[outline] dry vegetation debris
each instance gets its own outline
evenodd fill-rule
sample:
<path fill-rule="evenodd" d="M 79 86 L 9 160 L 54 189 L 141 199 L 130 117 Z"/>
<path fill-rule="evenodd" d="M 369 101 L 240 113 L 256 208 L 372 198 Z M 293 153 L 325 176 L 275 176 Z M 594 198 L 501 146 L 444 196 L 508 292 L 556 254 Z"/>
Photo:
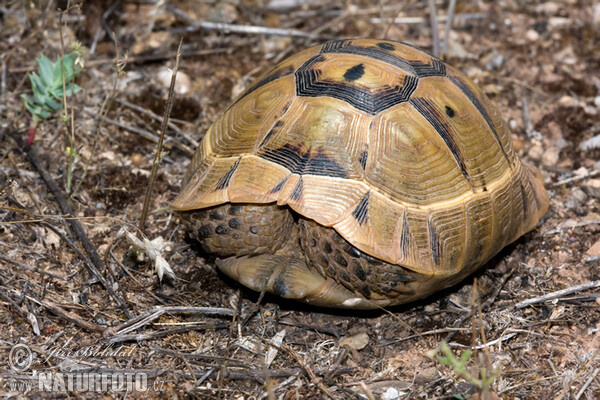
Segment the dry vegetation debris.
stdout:
<path fill-rule="evenodd" d="M 141 371 L 162 384 L 151 396 L 236 399 L 291 398 L 461 399 L 479 391 L 471 381 L 427 355 L 444 340 L 457 356 L 472 347 L 476 352 L 465 362 L 472 374 L 500 369 L 492 385 L 493 395 L 503 399 L 600 399 L 600 107 L 600 3 L 591 0 L 537 1 L 347 1 L 297 0 L 161 1 L 0 1 L 0 283 L 1 391 L 8 397 L 19 397 L 7 357 L 14 344 L 24 343 L 34 351 L 33 370 L 67 371 L 75 365 L 106 371 Z M 382 312 L 361 313 L 319 310 L 269 297 L 256 306 L 257 295 L 216 274 L 210 261 L 200 258 L 167 206 L 176 193 L 191 153 L 216 115 L 263 70 L 300 49 L 330 38 L 365 36 L 407 41 L 433 52 L 431 6 L 435 11 L 441 56 L 480 84 L 508 121 L 518 153 L 542 168 L 551 197 L 551 210 L 538 229 L 505 250 L 477 274 L 477 303 L 472 301 L 474 278 L 421 302 Z M 77 81 L 82 90 L 68 99 L 69 118 L 53 117 L 38 124 L 33 151 L 24 144 L 30 122 L 20 95 L 32 92 L 26 75 L 37 68 L 36 58 L 44 54 L 54 61 L 77 41 L 87 49 L 84 67 Z M 124 232 L 136 230 L 148 182 L 167 92 L 178 41 L 183 34 L 184 44 L 173 108 L 146 229 L 149 239 L 160 237 L 171 243 L 162 252 L 177 274 L 173 282 L 159 283 L 147 258 L 130 250 Z M 77 349 L 121 349 L 112 353 L 91 352 L 82 358 Z M 57 397 L 61 394 L 32 392 L 28 396 Z M 146 398 L 149 393 L 132 393 L 128 396 Z M 65 190 L 68 175 L 74 184 Z"/>

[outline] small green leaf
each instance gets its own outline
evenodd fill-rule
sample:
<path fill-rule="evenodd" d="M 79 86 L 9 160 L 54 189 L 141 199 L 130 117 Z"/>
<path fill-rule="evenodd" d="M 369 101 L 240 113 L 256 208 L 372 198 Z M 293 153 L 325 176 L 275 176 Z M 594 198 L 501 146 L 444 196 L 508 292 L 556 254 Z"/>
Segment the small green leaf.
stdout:
<path fill-rule="evenodd" d="M 43 53 L 38 61 L 39 66 L 38 70 L 46 86 L 50 86 L 52 83 L 53 70 L 53 66 L 50 60 L 49 60 Z"/>

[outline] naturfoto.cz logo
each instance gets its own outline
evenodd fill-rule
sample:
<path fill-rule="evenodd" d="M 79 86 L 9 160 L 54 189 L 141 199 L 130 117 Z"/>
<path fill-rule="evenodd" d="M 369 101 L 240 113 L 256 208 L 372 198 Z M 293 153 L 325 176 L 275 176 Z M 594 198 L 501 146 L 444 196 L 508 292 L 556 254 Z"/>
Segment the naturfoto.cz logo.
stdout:
<path fill-rule="evenodd" d="M 46 372 L 30 371 L 26 374 L 33 362 L 33 352 L 26 344 L 17 344 L 11 348 L 9 355 L 9 366 L 16 374 L 4 376 L 4 386 L 12 391 L 27 392 L 37 391 L 43 392 L 144 392 L 149 390 L 158 391 L 162 390 L 163 382 L 156 380 L 149 382 L 147 373 L 127 370 L 121 371 L 84 370 L 65 372 Z M 98 352 L 83 351 L 88 355 L 92 353 L 98 356 Z M 103 355 L 109 355 L 105 351 Z M 114 356 L 115 352 L 109 353 Z"/>

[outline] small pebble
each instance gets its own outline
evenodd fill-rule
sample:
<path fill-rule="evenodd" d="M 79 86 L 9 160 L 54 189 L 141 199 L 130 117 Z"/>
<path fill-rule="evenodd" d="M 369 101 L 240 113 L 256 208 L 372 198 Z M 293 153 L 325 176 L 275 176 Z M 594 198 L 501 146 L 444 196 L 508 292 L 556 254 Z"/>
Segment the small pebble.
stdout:
<path fill-rule="evenodd" d="M 550 166 L 555 166 L 558 162 L 559 160 L 560 150 L 554 147 L 553 147 L 551 148 L 550 148 L 544 152 L 541 159 L 543 164 Z"/>
<path fill-rule="evenodd" d="M 339 346 L 346 346 L 356 350 L 360 350 L 366 347 L 369 342 L 369 338 L 368 333 L 362 332 L 360 333 L 346 337 L 339 342 Z"/>
<path fill-rule="evenodd" d="M 538 32 L 532 29 L 529 29 L 525 34 L 525 38 L 529 41 L 533 42 L 538 40 L 540 36 Z"/>
<path fill-rule="evenodd" d="M 599 240 L 593 244 L 585 253 L 591 256 L 600 256 L 600 240 Z"/>
<path fill-rule="evenodd" d="M 560 253 L 559 251 L 558 257 L 559 261 L 564 264 L 570 262 L 572 258 L 567 252 L 561 251 Z"/>
<path fill-rule="evenodd" d="M 587 194 L 588 195 L 597 199 L 600 199 L 600 179 L 589 179 L 583 186 L 583 188 Z"/>
<path fill-rule="evenodd" d="M 174 89 L 176 93 L 181 95 L 189 93 L 191 89 L 191 80 L 189 76 L 185 73 L 179 70 L 177 73 L 175 85 Z M 162 69 L 157 75 L 157 79 L 163 87 L 169 88 L 171 80 L 172 75 L 172 71 L 168 69 Z"/>
<path fill-rule="evenodd" d="M 527 155 L 531 159 L 535 161 L 540 161 L 544 153 L 543 148 L 539 145 L 535 145 L 530 148 L 530 149 Z"/>

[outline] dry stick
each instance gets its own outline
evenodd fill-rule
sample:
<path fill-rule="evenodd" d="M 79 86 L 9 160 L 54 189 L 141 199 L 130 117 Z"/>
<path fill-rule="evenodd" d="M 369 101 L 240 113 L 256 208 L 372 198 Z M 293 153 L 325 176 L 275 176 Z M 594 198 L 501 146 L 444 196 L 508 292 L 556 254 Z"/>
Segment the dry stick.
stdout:
<path fill-rule="evenodd" d="M 269 342 L 266 342 L 271 346 L 277 349 L 283 350 L 291 356 L 299 365 L 306 373 L 314 385 L 315 384 L 329 399 L 334 399 L 334 398 L 327 388 L 323 385 L 322 379 L 317 378 L 317 376 L 313 370 L 307 365 L 304 362 L 297 353 L 287 346 L 283 344 L 281 346 L 277 346 Z"/>
<path fill-rule="evenodd" d="M 584 393 L 598 374 L 600 373 L 600 368 L 596 368 L 592 374 L 584 384 L 580 390 L 576 395 L 574 399 L 579 400 Z"/>
<path fill-rule="evenodd" d="M 183 326 L 147 333 L 124 335 L 118 335 L 110 338 L 107 342 L 109 345 L 129 341 L 134 341 L 139 342 L 143 340 L 150 340 L 171 335 L 179 334 L 190 331 L 209 330 L 225 329 L 230 325 L 227 323 L 214 323 L 216 324 L 211 324 Z"/>
<path fill-rule="evenodd" d="M 450 0 L 445 28 L 443 45 L 442 49 L 442 53 L 443 55 L 447 55 L 449 41 L 449 37 L 455 10 L 456 0 Z"/>
<path fill-rule="evenodd" d="M 45 271 L 37 267 L 32 267 L 28 265 L 6 257 L 0 255 L 0 260 L 11 264 L 21 268 L 29 271 L 34 272 L 41 274 L 46 275 L 52 278 L 64 281 L 68 281 L 67 278 Z"/>
<path fill-rule="evenodd" d="M 137 329 L 151 322 L 164 314 L 169 314 L 183 313 L 207 315 L 211 315 L 233 317 L 233 310 L 224 308 L 206 307 L 186 307 L 172 306 L 170 307 L 159 307 L 145 312 L 131 319 L 114 329 L 115 332 L 122 335 Z"/>
<path fill-rule="evenodd" d="M 37 149 L 33 146 L 26 145 L 15 130 L 13 137 L 20 148 L 25 150 L 28 159 L 31 164 L 38 172 L 48 188 L 53 195 L 63 213 L 67 215 L 66 221 L 74 232 L 87 253 L 91 262 L 85 264 L 92 275 L 99 280 L 102 285 L 119 306 L 128 319 L 131 315 L 126 304 L 123 300 L 106 281 L 100 272 L 104 266 L 94 246 L 87 236 L 82 226 L 74 215 L 73 210 L 67 201 L 58 185 L 42 165 Z"/>
<path fill-rule="evenodd" d="M 600 175 L 600 170 L 595 170 L 590 172 L 586 175 L 580 175 L 571 177 L 557 182 L 551 185 L 553 187 L 561 186 L 567 184 L 575 182 L 592 178 L 598 175 Z"/>
<path fill-rule="evenodd" d="M 168 121 L 172 109 L 173 103 L 175 82 L 181 55 L 181 49 L 183 41 L 183 37 L 181 37 L 178 47 L 175 65 L 175 67 L 172 72 L 171 80 L 168 94 L 167 103 L 164 111 L 159 140 L 157 145 L 156 154 L 151 174 L 149 185 L 145 196 L 144 203 L 139 225 L 139 230 L 144 233 L 144 226 L 147 218 L 150 201 L 151 196 L 161 158 L 162 158 L 162 149 Z"/>
<path fill-rule="evenodd" d="M 415 25 L 420 24 L 427 22 L 427 18 L 421 17 L 406 17 L 384 18 L 373 17 L 366 20 L 372 24 L 391 23 L 405 25 L 411 24 Z M 460 13 L 454 15 L 453 19 L 457 21 L 465 21 L 475 19 L 485 19 L 489 17 L 489 13 Z M 441 15 L 437 17 L 438 22 L 442 22 L 447 21 L 448 17 L 449 16 Z"/>
<path fill-rule="evenodd" d="M 40 336 L 39 324 L 35 315 L 22 308 L 7 294 L 0 290 L 0 299 L 2 299 L 11 305 L 14 310 L 23 318 L 29 321 L 36 336 Z"/>
<path fill-rule="evenodd" d="M 145 139 L 150 141 L 154 143 L 158 143 L 160 139 L 159 137 L 151 132 L 145 130 L 140 128 L 124 124 L 118 121 L 105 117 L 104 122 L 132 132 L 140 136 Z M 191 155 L 195 152 L 187 146 L 186 146 L 181 143 L 174 141 L 173 144 L 166 143 L 162 146 L 167 149 L 176 148 L 189 155 Z"/>
<path fill-rule="evenodd" d="M 144 114 L 157 121 L 162 121 L 161 117 L 150 110 L 129 102 L 125 100 L 119 99 L 115 99 L 116 102 L 141 114 Z M 194 139 L 186 132 L 182 130 L 176 125 L 170 121 L 166 125 L 178 134 L 186 139 L 192 146 L 197 147 L 199 142 Z"/>
<path fill-rule="evenodd" d="M 435 57 L 439 57 L 440 53 L 439 33 L 438 30 L 436 13 L 435 8 L 434 0 L 428 0 L 430 15 L 430 22 L 432 31 L 433 47 L 433 53 Z"/>
<path fill-rule="evenodd" d="M 45 299 L 41 299 L 39 300 L 30 296 L 24 296 L 29 300 L 45 308 L 60 318 L 72 323 L 87 331 L 94 332 L 104 332 L 106 328 L 104 328 L 99 325 L 86 321 L 82 319 L 77 315 L 71 312 L 65 310 L 55 303 L 49 300 Z"/>
<path fill-rule="evenodd" d="M 214 30 L 223 32 L 253 34 L 264 34 L 278 36 L 284 36 L 308 38 L 314 39 L 318 38 L 329 39 L 334 38 L 331 36 L 317 35 L 313 33 L 308 33 L 294 29 L 272 28 L 261 26 L 241 25 L 204 21 L 200 21 L 192 18 L 183 11 L 167 3 L 166 10 L 178 17 L 182 19 L 192 27 L 183 28 L 185 31 L 206 30 Z"/>
<path fill-rule="evenodd" d="M 127 57 L 127 62 L 130 64 L 139 64 L 156 61 L 169 60 L 177 55 L 174 53 L 160 53 L 162 54 L 140 55 L 131 55 Z M 230 48 L 217 48 L 213 49 L 209 49 L 194 51 L 182 51 L 182 57 L 189 57 L 225 53 L 231 50 Z M 97 66 L 107 64 L 114 62 L 114 58 L 100 58 L 87 61 L 85 62 L 87 67 Z M 8 72 L 13 73 L 21 73 L 34 71 L 37 66 L 33 64 L 28 66 L 11 68 Z"/>
<path fill-rule="evenodd" d="M 524 308 L 531 305 L 555 299 L 576 292 L 594 288 L 600 287 L 600 280 L 577 285 L 564 289 L 549 293 L 545 295 L 520 302 L 515 305 L 515 308 L 518 309 Z"/>

